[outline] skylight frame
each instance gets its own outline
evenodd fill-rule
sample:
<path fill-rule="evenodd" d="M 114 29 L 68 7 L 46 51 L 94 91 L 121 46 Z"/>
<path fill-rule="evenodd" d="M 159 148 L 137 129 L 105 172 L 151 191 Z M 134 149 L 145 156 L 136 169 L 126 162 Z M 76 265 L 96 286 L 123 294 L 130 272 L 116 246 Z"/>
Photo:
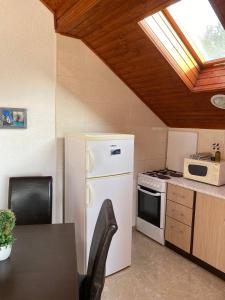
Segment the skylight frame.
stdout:
<path fill-rule="evenodd" d="M 223 58 L 216 59 L 203 62 L 197 52 L 193 47 L 186 37 L 182 30 L 179 26 L 176 21 L 171 14 L 167 8 L 166 8 L 162 10 L 162 12 L 177 34 L 194 58 L 198 64 L 200 68 L 205 69 L 203 68 L 208 68 L 225 64 L 225 57 Z M 220 21 L 220 18 L 212 5 L 211 6 Z"/>
<path fill-rule="evenodd" d="M 147 18 L 146 18 L 139 22 L 139 25 L 156 47 L 161 53 L 187 86 L 190 90 L 194 87 L 198 79 L 201 70 L 198 64 L 193 57 L 173 28 L 167 19 L 164 15 L 162 11 L 158 12 L 149 17 L 151 22 L 154 24 L 149 24 Z"/>
<path fill-rule="evenodd" d="M 201 59 L 194 48 L 193 48 L 191 44 L 188 40 L 185 35 L 182 31 L 179 26 L 174 19 L 166 7 L 162 12 L 165 17 L 172 27 L 173 29 L 179 37 L 186 47 L 200 67 L 202 68 L 205 63 L 203 63 Z"/>
<path fill-rule="evenodd" d="M 185 38 L 184 34 L 180 33 L 179 28 L 177 31 L 173 23 L 168 20 L 166 11 L 165 9 L 157 12 L 139 21 L 138 24 L 152 42 L 181 79 L 191 92 L 219 91 L 225 89 L 225 58 L 209 61 L 203 63 L 199 58 L 194 50 Z M 156 19 L 155 15 L 161 15 L 160 19 Z M 192 60 L 193 66 L 189 65 L 189 60 Z M 182 52 L 186 54 L 186 59 L 183 55 Z M 169 35 L 166 33 L 169 29 Z M 167 44 L 169 40 L 170 45 Z M 176 58 L 178 53 L 178 59 Z M 174 37 L 176 41 L 174 42 Z"/>

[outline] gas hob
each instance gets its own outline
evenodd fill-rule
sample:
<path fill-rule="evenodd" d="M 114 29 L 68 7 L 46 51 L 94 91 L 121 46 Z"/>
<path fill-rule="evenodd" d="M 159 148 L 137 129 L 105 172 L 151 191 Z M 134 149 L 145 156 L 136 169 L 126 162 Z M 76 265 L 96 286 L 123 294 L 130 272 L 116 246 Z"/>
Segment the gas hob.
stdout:
<path fill-rule="evenodd" d="M 142 173 L 145 175 L 147 175 L 151 177 L 162 179 L 166 180 L 171 178 L 172 177 L 183 177 L 183 174 L 180 172 L 175 171 L 167 169 L 161 169 L 163 170 L 158 170 Z"/>
<path fill-rule="evenodd" d="M 173 177 L 183 177 L 183 174 L 180 172 L 175 171 L 166 169 L 160 169 L 162 170 L 157 170 L 141 173 L 138 176 L 138 184 L 142 186 L 144 186 L 156 191 L 164 193 L 166 192 L 166 188 L 167 182 L 168 181 Z"/>

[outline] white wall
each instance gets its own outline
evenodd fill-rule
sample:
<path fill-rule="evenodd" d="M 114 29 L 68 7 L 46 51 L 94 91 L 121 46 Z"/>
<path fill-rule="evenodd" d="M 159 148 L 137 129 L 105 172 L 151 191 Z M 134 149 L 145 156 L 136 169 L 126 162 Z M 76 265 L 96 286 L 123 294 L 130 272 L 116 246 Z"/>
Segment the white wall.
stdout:
<path fill-rule="evenodd" d="M 28 116 L 28 128 L 24 130 L 0 129 L 0 207 L 7 207 L 8 181 L 9 176 L 34 175 L 50 175 L 55 176 L 55 38 L 53 16 L 39 0 L 0 0 L 0 101 L 0 107 L 12 107 L 27 108 Z M 56 214 L 56 221 L 58 217 Z"/>
<path fill-rule="evenodd" d="M 61 190 L 62 188 L 61 182 L 63 166 L 63 149 L 62 145 L 65 134 L 72 132 L 82 132 L 86 131 L 99 132 L 111 132 L 130 133 L 135 134 L 135 181 L 137 172 L 151 169 L 164 167 L 165 163 L 165 159 L 167 135 L 167 128 L 163 122 L 128 88 L 94 53 L 79 40 L 74 39 L 57 35 L 57 78 L 56 101 L 56 126 L 58 141 L 58 168 L 57 172 L 58 180 L 58 188 L 57 195 L 62 198 Z M 136 200 L 134 196 L 133 211 L 133 223 L 135 222 L 136 206 Z M 136 195 L 136 183 L 133 191 Z"/>

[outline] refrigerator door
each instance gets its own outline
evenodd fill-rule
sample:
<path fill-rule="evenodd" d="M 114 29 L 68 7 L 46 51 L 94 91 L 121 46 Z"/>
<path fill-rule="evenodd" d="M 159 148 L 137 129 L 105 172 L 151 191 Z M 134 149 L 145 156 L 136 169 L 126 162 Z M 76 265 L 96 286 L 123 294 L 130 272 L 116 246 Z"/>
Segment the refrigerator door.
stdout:
<path fill-rule="evenodd" d="M 132 229 L 132 195 L 133 177 L 132 173 L 127 175 L 123 175 L 92 179 L 87 180 L 86 216 L 86 267 L 87 267 L 90 248 L 96 222 L 102 204 L 105 199 L 110 199 L 112 202 L 118 226 L 118 230 L 114 236 L 110 247 L 106 265 L 106 275 L 109 275 L 131 265 L 131 251 Z"/>
<path fill-rule="evenodd" d="M 89 178 L 96 177 L 113 175 L 125 173 L 133 172 L 133 167 L 134 145 L 134 139 L 128 139 L 126 140 L 113 140 L 87 141 L 86 148 L 86 177 Z"/>

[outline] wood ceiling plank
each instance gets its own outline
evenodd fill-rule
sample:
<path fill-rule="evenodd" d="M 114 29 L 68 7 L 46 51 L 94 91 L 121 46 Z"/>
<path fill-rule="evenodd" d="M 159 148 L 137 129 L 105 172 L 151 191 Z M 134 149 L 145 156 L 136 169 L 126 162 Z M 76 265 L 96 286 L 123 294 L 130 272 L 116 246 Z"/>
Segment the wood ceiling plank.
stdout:
<path fill-rule="evenodd" d="M 78 25 L 83 21 L 84 21 L 87 16 L 88 11 L 92 10 L 97 4 L 105 0 L 78 0 L 76 3 L 59 18 L 57 20 L 56 24 L 56 28 L 57 32 L 62 33 L 70 33 L 70 31 Z"/>
<path fill-rule="evenodd" d="M 208 84 L 197 86 L 196 85 L 193 89 L 193 92 L 199 92 L 197 93 L 202 92 L 213 91 L 215 96 L 217 92 L 225 94 L 224 93 L 224 82 L 222 83 L 210 84 L 206 85 Z M 223 127 L 221 127 L 225 129 L 225 122 L 222 122 L 224 123 L 220 125 L 224 126 Z M 225 118 L 225 115 L 224 116 Z"/>
<path fill-rule="evenodd" d="M 204 68 L 206 69 L 202 70 L 202 74 L 201 76 L 204 76 L 202 75 L 207 76 L 210 77 L 210 76 L 214 76 L 214 73 L 216 77 L 216 74 L 220 74 L 220 75 L 224 72 L 225 68 L 225 65 L 221 65 L 223 66 L 216 66 L 212 68 L 214 69 L 210 68 Z"/>
<path fill-rule="evenodd" d="M 93 6 L 83 9 L 75 10 L 76 4 L 64 13 L 58 20 L 63 27 L 65 25 L 73 29 L 63 33 L 77 37 L 82 37 L 83 42 L 99 56 L 109 67 L 113 71 L 118 75 L 125 84 L 131 88 L 138 97 L 169 126 L 174 127 L 201 128 L 208 128 L 225 129 L 225 111 L 216 108 L 210 103 L 210 99 L 216 92 L 225 93 L 224 85 L 216 83 L 214 78 L 218 78 L 225 73 L 225 66 L 219 66 L 214 69 L 209 77 L 209 70 L 205 69 L 200 77 L 206 90 L 202 92 L 202 86 L 197 86 L 191 91 L 187 87 L 165 58 L 138 25 L 137 22 L 149 14 L 165 7 L 176 1 L 156 0 L 101 0 L 92 2 Z M 223 1 L 215 0 L 219 8 L 225 13 L 225 6 L 223 9 Z M 90 2 L 86 0 L 79 0 L 79 5 Z M 63 18 L 67 19 L 68 13 L 70 17 L 68 23 L 64 23 Z M 206 80 L 206 78 L 213 78 L 213 84 Z M 56 28 L 59 32 L 60 27 Z"/>
<path fill-rule="evenodd" d="M 220 21 L 224 28 L 225 30 L 225 1 L 223 0 L 209 0 L 210 3 L 218 17 Z"/>
<path fill-rule="evenodd" d="M 56 19 L 60 18 L 60 17 L 74 5 L 79 1 L 77 0 L 65 0 L 67 1 L 63 1 L 61 6 L 60 6 L 56 9 L 55 14 Z"/>
<path fill-rule="evenodd" d="M 206 78 L 200 79 L 197 81 L 196 86 L 214 85 L 219 84 L 219 85 L 225 83 L 225 78 L 223 77 L 213 77 L 211 78 Z"/>
<path fill-rule="evenodd" d="M 83 21 L 76 25 L 70 33 L 76 37 L 81 38 L 86 37 L 94 32 L 101 36 L 105 36 L 105 32 L 110 32 L 116 28 L 121 28 L 127 24 L 131 25 L 138 22 L 144 18 L 176 2 L 181 0 L 131 0 L 127 1 L 121 0 L 103 0 L 94 8 L 93 12 L 89 11 L 86 17 Z"/>
<path fill-rule="evenodd" d="M 58 7 L 62 4 L 63 0 L 40 0 L 50 11 L 54 13 Z"/>

